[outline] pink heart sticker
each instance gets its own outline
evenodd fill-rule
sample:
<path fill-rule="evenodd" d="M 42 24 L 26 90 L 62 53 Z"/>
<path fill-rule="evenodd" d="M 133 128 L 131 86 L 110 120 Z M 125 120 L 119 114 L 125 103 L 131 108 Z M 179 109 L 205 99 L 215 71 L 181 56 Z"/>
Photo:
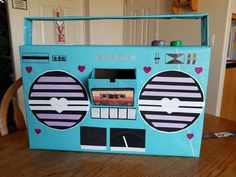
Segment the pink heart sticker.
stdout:
<path fill-rule="evenodd" d="M 199 74 L 203 71 L 203 68 L 201 67 L 196 67 L 195 70 L 196 73 Z"/>
<path fill-rule="evenodd" d="M 146 66 L 143 68 L 145 73 L 149 73 L 151 71 L 151 67 L 150 66 Z"/>
<path fill-rule="evenodd" d="M 28 66 L 25 68 L 28 73 L 30 73 L 32 71 L 32 67 L 30 66 Z"/>
<path fill-rule="evenodd" d="M 189 140 L 193 138 L 194 136 L 194 134 L 193 133 L 189 133 L 188 135 L 187 133 L 187 137 Z"/>
<path fill-rule="evenodd" d="M 85 70 L 85 66 L 83 65 L 79 65 L 78 68 L 79 71 L 82 72 Z"/>
<path fill-rule="evenodd" d="M 41 133 L 41 129 L 37 128 L 35 128 L 35 133 L 39 135 Z"/>

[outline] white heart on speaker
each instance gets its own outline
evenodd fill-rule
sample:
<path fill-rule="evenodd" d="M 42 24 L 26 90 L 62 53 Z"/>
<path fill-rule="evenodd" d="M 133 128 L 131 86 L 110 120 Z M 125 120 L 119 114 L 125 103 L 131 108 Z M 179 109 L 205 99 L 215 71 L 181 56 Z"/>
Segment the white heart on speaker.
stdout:
<path fill-rule="evenodd" d="M 62 26 L 64 22 L 62 21 L 56 21 L 56 23 L 58 26 Z"/>
<path fill-rule="evenodd" d="M 171 100 L 168 98 L 164 98 L 161 100 L 161 104 L 160 102 L 162 109 L 163 107 L 163 111 L 168 112 L 166 113 L 171 114 L 172 112 L 176 112 L 177 111 L 179 107 L 181 102 L 180 101 L 179 99 L 175 98 L 171 99 Z"/>
<path fill-rule="evenodd" d="M 57 111 L 59 113 L 60 113 L 65 110 L 67 109 L 67 103 L 68 105 L 67 100 L 68 99 L 62 98 L 58 99 L 53 97 L 53 98 L 50 99 L 50 103 L 53 109 Z"/>

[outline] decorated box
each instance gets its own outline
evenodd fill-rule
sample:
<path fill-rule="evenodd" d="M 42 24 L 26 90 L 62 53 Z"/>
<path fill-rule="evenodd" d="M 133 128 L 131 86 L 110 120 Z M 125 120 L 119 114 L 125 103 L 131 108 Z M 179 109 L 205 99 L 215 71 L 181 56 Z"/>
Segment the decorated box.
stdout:
<path fill-rule="evenodd" d="M 200 153 L 206 98 L 210 57 L 210 49 L 208 39 L 208 14 L 182 14 L 180 15 L 119 16 L 105 17 L 62 17 L 58 18 L 48 17 L 31 17 L 25 18 L 25 44 L 20 47 L 20 52 L 22 71 L 24 96 L 30 148 L 35 149 L 82 151 L 110 153 L 180 156 L 189 156 L 198 157 Z M 32 45 L 32 21 L 80 20 L 121 19 L 170 19 L 173 18 L 201 20 L 202 43 L 198 46 L 150 46 L 86 45 Z"/>

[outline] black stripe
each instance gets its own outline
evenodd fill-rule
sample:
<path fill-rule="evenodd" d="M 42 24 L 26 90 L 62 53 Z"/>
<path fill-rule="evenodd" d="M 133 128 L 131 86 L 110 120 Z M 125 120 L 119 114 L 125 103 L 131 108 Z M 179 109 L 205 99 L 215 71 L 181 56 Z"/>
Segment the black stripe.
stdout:
<path fill-rule="evenodd" d="M 182 72 L 178 71 L 167 71 L 165 72 L 159 73 L 154 77 L 181 77 L 186 78 L 190 78 L 192 77 L 188 77 L 190 76 Z"/>
<path fill-rule="evenodd" d="M 172 132 L 177 131 L 182 129 L 180 128 L 170 128 L 158 127 L 154 127 L 161 131 L 170 132 Z M 183 127 L 183 129 L 184 129 L 184 128 Z"/>
<path fill-rule="evenodd" d="M 51 104 L 29 104 L 29 106 L 51 106 Z"/>
<path fill-rule="evenodd" d="M 36 59 L 45 60 L 49 60 L 49 56 L 22 56 L 22 59 L 35 59 L 38 60 Z"/>
<path fill-rule="evenodd" d="M 162 107 L 161 103 L 160 105 L 153 105 L 147 104 L 149 105 L 145 104 L 139 104 L 139 106 L 149 106 Z"/>
<path fill-rule="evenodd" d="M 88 104 L 67 104 L 67 106 L 88 106 Z"/>
<path fill-rule="evenodd" d="M 62 130 L 67 129 L 68 129 L 77 125 L 77 124 L 74 125 L 69 127 L 59 126 L 50 126 L 44 123 L 45 125 L 50 127 L 53 128 Z"/>
<path fill-rule="evenodd" d="M 58 111 L 52 110 L 34 110 L 32 111 L 35 115 L 38 114 L 69 114 L 67 115 L 72 114 L 79 114 L 83 116 L 86 112 L 87 111 L 63 111 L 60 113 L 56 112 Z"/>
<path fill-rule="evenodd" d="M 35 90 L 37 89 L 32 89 L 31 95 L 32 93 L 41 92 L 49 92 L 56 93 L 57 92 L 68 93 L 72 92 L 77 93 L 81 93 L 85 94 L 83 90 L 65 90 L 51 89 L 44 89 L 40 90 L 42 89 L 39 89 Z"/>
<path fill-rule="evenodd" d="M 77 111 L 79 110 L 71 111 L 66 111 L 66 110 L 59 113 L 55 110 L 32 110 L 33 114 L 34 113 L 36 117 L 39 117 L 35 114 L 59 114 L 57 115 L 64 114 L 68 114 L 66 115 L 75 114 L 79 114 L 83 116 L 84 114 L 85 116 L 86 111 Z"/>
<path fill-rule="evenodd" d="M 189 105 L 191 106 L 177 106 L 180 108 L 203 108 L 203 106 L 193 106 Z"/>
<path fill-rule="evenodd" d="M 75 80 L 76 82 L 77 80 L 77 79 L 69 74 L 65 72 L 61 71 L 49 71 L 51 72 L 47 72 L 40 76 L 41 77 L 49 76 L 56 77 L 61 77 L 59 76 L 65 77 L 69 77 Z"/>

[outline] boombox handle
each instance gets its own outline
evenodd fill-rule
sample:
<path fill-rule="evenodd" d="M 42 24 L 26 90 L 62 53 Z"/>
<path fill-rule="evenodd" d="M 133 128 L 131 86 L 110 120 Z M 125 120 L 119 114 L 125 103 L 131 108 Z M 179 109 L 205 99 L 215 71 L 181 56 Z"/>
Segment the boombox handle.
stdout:
<path fill-rule="evenodd" d="M 209 36 L 208 19 L 208 15 L 204 13 L 200 13 L 202 14 L 165 14 L 156 15 L 136 16 L 73 16 L 53 17 L 26 17 L 24 20 L 24 41 L 25 45 L 32 45 L 32 21 L 64 21 L 85 20 L 126 20 L 147 19 L 201 19 L 201 42 L 202 46 L 209 46 Z"/>

